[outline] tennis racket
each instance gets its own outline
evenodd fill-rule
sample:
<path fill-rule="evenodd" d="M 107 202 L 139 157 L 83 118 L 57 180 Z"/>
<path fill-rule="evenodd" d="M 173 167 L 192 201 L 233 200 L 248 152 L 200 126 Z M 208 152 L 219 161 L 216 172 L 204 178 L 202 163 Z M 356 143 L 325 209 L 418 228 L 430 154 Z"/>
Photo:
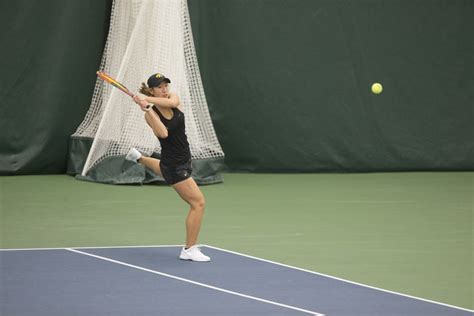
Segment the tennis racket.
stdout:
<path fill-rule="evenodd" d="M 96 73 L 99 78 L 105 82 L 106 82 L 119 89 L 128 95 L 133 98 L 135 96 L 129 89 L 119 82 L 104 72 L 97 71 Z M 148 110 L 150 109 L 152 105 L 150 104 L 146 106 L 146 109 Z"/>

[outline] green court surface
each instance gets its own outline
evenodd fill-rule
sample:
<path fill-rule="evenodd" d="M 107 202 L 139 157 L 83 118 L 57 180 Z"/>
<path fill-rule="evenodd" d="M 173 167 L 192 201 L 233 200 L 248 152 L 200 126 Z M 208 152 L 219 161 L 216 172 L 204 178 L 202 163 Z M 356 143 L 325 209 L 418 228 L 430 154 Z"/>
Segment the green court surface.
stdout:
<path fill-rule="evenodd" d="M 206 214 L 200 238 L 201 243 L 224 248 L 390 290 L 461 307 L 472 309 L 473 247 L 473 172 L 415 172 L 410 173 L 334 174 L 224 174 L 225 183 L 201 187 L 206 197 Z M 187 207 L 170 187 L 159 185 L 134 186 L 130 185 L 116 186 L 80 181 L 65 175 L 47 176 L 17 176 L 0 178 L 1 234 L 1 248 L 17 248 L 181 244 L 184 238 L 184 223 Z"/>

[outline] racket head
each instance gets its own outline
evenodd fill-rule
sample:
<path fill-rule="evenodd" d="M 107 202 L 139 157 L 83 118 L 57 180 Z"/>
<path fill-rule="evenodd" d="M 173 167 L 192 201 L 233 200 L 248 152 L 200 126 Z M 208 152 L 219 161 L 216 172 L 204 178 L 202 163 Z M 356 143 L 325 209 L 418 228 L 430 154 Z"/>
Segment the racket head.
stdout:
<path fill-rule="evenodd" d="M 116 80 L 104 72 L 97 71 L 96 73 L 99 78 L 104 81 L 110 84 L 119 89 L 123 92 L 132 97 L 135 95 L 127 89 L 129 88 L 127 88 Z"/>

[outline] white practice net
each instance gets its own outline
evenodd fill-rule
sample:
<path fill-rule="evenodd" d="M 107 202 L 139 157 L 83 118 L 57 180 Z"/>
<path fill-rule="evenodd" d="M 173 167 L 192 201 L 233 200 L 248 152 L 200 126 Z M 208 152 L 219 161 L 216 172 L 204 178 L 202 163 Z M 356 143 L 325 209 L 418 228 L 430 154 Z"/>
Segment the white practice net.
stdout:
<path fill-rule="evenodd" d="M 193 159 L 222 158 L 224 154 L 216 136 L 210 117 L 201 79 L 195 51 L 188 9 L 186 0 L 115 0 L 113 4 L 109 33 L 101 64 L 100 70 L 106 72 L 133 91 L 137 91 L 141 83 L 146 81 L 149 75 L 157 72 L 165 74 L 171 81 L 170 89 L 179 95 L 186 119 L 186 131 L 190 145 Z M 83 177 L 93 168 L 109 157 L 125 155 L 132 146 L 147 154 L 161 151 L 159 141 L 145 122 L 143 113 L 129 96 L 98 79 L 96 83 L 90 108 L 84 120 L 72 136 L 94 138 L 93 143 L 82 172 Z"/>

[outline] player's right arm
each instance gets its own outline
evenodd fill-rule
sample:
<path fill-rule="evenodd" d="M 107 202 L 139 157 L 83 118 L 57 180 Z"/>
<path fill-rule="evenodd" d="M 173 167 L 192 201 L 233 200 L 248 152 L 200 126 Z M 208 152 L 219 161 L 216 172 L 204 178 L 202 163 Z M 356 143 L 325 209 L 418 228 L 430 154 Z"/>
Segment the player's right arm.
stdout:
<path fill-rule="evenodd" d="M 146 111 L 145 115 L 145 119 L 147 123 L 152 129 L 155 135 L 160 138 L 167 138 L 168 136 L 168 131 L 165 125 L 163 124 L 158 115 L 152 108 L 148 108 L 148 102 L 142 99 L 138 96 L 136 96 L 132 99 L 140 106 L 142 110 Z"/>
<path fill-rule="evenodd" d="M 167 138 L 168 136 L 168 131 L 166 127 L 161 121 L 156 112 L 152 110 L 150 110 L 145 113 L 145 119 L 147 123 L 152 129 L 155 135 L 160 138 Z"/>

